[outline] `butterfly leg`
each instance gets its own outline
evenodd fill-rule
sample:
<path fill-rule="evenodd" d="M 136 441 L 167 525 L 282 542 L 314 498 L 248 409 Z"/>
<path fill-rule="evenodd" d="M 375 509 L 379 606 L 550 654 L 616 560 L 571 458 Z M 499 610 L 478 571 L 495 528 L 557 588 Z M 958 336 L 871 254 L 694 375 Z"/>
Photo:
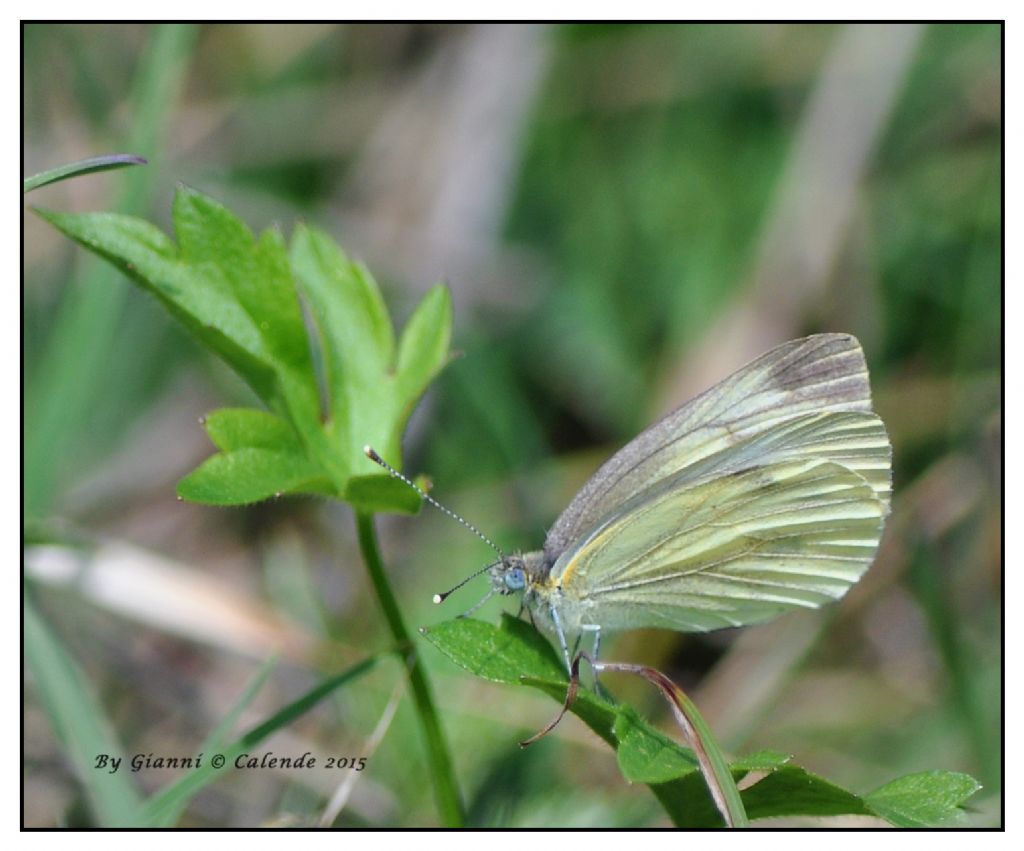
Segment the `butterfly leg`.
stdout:
<path fill-rule="evenodd" d="M 597 663 L 599 659 L 599 654 L 601 639 L 601 626 L 594 624 L 581 624 L 581 632 L 592 632 L 594 635 L 592 660 L 591 665 L 593 671 L 595 692 L 600 696 L 605 696 L 599 684 Z"/>
<path fill-rule="evenodd" d="M 553 605 L 550 609 L 551 618 L 556 630 L 565 659 L 567 670 L 571 672 L 572 666 L 563 627 L 556 609 Z"/>
<path fill-rule="evenodd" d="M 486 603 L 495 592 L 491 590 L 476 604 L 459 616 L 461 618 L 467 618 L 474 613 Z"/>

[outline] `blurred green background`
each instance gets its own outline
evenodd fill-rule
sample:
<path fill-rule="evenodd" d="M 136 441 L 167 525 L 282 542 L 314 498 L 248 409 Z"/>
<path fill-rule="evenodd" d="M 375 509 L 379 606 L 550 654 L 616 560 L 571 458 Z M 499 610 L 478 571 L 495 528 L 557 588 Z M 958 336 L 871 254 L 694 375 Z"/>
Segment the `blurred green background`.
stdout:
<path fill-rule="evenodd" d="M 1000 824 L 1002 760 L 1001 477 L 1002 30 L 996 25 L 223 25 L 169 31 L 164 25 L 33 25 L 23 28 L 24 174 L 100 153 L 126 150 L 149 157 L 149 167 L 76 179 L 32 193 L 27 202 L 55 209 L 134 212 L 167 227 L 173 186 L 180 180 L 226 202 L 255 229 L 304 219 L 325 229 L 373 270 L 400 322 L 429 285 L 444 279 L 455 295 L 457 359 L 421 403 L 406 436 L 406 469 L 431 475 L 435 495 L 507 548 L 535 548 L 573 493 L 606 456 L 660 415 L 769 347 L 807 332 L 852 331 L 867 351 L 876 404 L 894 443 L 895 504 L 877 564 L 838 607 L 753 628 L 694 637 L 645 630 L 608 641 L 604 658 L 653 664 L 671 674 L 693 697 L 729 751 L 788 750 L 807 768 L 863 793 L 902 773 L 938 768 L 970 772 L 984 784 L 965 823 Z M 192 342 L 153 301 L 29 213 L 24 218 L 24 482 L 27 591 L 81 667 L 126 752 L 191 755 L 272 651 L 282 660 L 247 717 L 250 724 L 390 640 L 360 566 L 348 507 L 298 499 L 225 510 L 176 502 L 174 483 L 213 451 L 196 420 L 215 407 L 252 402 L 241 382 Z M 527 752 L 515 743 L 546 723 L 556 706 L 539 694 L 478 681 L 423 645 L 472 824 L 483 826 L 662 826 L 666 819 L 648 789 L 623 782 L 612 753 L 574 718 Z M 342 826 L 425 826 L 438 822 L 399 665 L 388 662 L 267 744 L 277 754 L 363 755 L 394 694 L 399 707 L 336 823 Z M 431 625 L 467 609 L 485 589 L 482 579 L 437 609 L 429 599 L 490 560 L 487 547 L 435 512 L 380 520 L 385 557 L 410 626 Z M 343 777 L 329 771 L 232 773 L 196 797 L 182 825 L 313 824 Z M 24 822 L 27 826 L 94 824 L 82 789 L 25 673 Z M 640 684 L 610 681 L 613 690 L 676 735 L 658 697 Z M 131 777 L 148 792 L 177 775 L 154 769 Z M 501 603 L 491 602 L 475 616 L 496 621 Z"/>

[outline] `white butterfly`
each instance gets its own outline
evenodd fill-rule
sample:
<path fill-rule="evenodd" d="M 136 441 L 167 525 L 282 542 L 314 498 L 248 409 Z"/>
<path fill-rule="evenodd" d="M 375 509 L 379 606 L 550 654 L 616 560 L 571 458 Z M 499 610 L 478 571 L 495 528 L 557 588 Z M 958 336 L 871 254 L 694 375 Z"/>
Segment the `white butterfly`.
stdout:
<path fill-rule="evenodd" d="M 889 508 L 891 489 L 891 447 L 882 421 L 872 412 L 867 370 L 859 341 L 847 334 L 823 334 L 792 341 L 771 350 L 656 423 L 609 459 L 579 492 L 549 532 L 542 551 L 504 556 L 489 569 L 493 593 L 521 593 L 530 613 L 554 630 L 569 664 L 567 636 L 593 632 L 596 658 L 601 631 L 649 627 L 697 631 L 759 623 L 795 608 L 813 608 L 839 598 L 862 576 L 874 559 Z"/>

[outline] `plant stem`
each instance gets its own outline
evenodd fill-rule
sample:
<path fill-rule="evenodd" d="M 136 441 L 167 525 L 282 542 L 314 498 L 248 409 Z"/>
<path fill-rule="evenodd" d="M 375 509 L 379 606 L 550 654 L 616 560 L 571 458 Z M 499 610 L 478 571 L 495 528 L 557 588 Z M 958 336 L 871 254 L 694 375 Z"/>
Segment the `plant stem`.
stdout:
<path fill-rule="evenodd" d="M 396 600 L 386 576 L 378 548 L 372 514 L 356 511 L 356 518 L 360 549 L 374 588 L 395 641 L 404 651 L 403 660 L 407 670 L 414 703 L 424 735 L 437 804 L 444 824 L 449 827 L 461 827 L 464 823 L 464 811 L 455 780 L 452 763 L 428 682 L 417 650 L 404 623 Z"/>

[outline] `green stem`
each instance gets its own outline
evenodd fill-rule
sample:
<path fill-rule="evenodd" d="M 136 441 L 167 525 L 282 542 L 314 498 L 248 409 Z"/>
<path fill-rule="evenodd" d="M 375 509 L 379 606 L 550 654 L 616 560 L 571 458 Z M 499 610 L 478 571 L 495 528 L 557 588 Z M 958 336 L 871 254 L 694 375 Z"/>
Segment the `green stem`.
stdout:
<path fill-rule="evenodd" d="M 437 804 L 443 821 L 447 827 L 461 827 L 464 823 L 464 811 L 455 780 L 452 763 L 428 682 L 417 650 L 404 623 L 398 605 L 386 576 L 378 548 L 372 514 L 356 511 L 356 518 L 360 549 L 374 588 L 395 641 L 404 651 L 403 659 L 406 666 L 414 702 L 425 739 Z"/>

